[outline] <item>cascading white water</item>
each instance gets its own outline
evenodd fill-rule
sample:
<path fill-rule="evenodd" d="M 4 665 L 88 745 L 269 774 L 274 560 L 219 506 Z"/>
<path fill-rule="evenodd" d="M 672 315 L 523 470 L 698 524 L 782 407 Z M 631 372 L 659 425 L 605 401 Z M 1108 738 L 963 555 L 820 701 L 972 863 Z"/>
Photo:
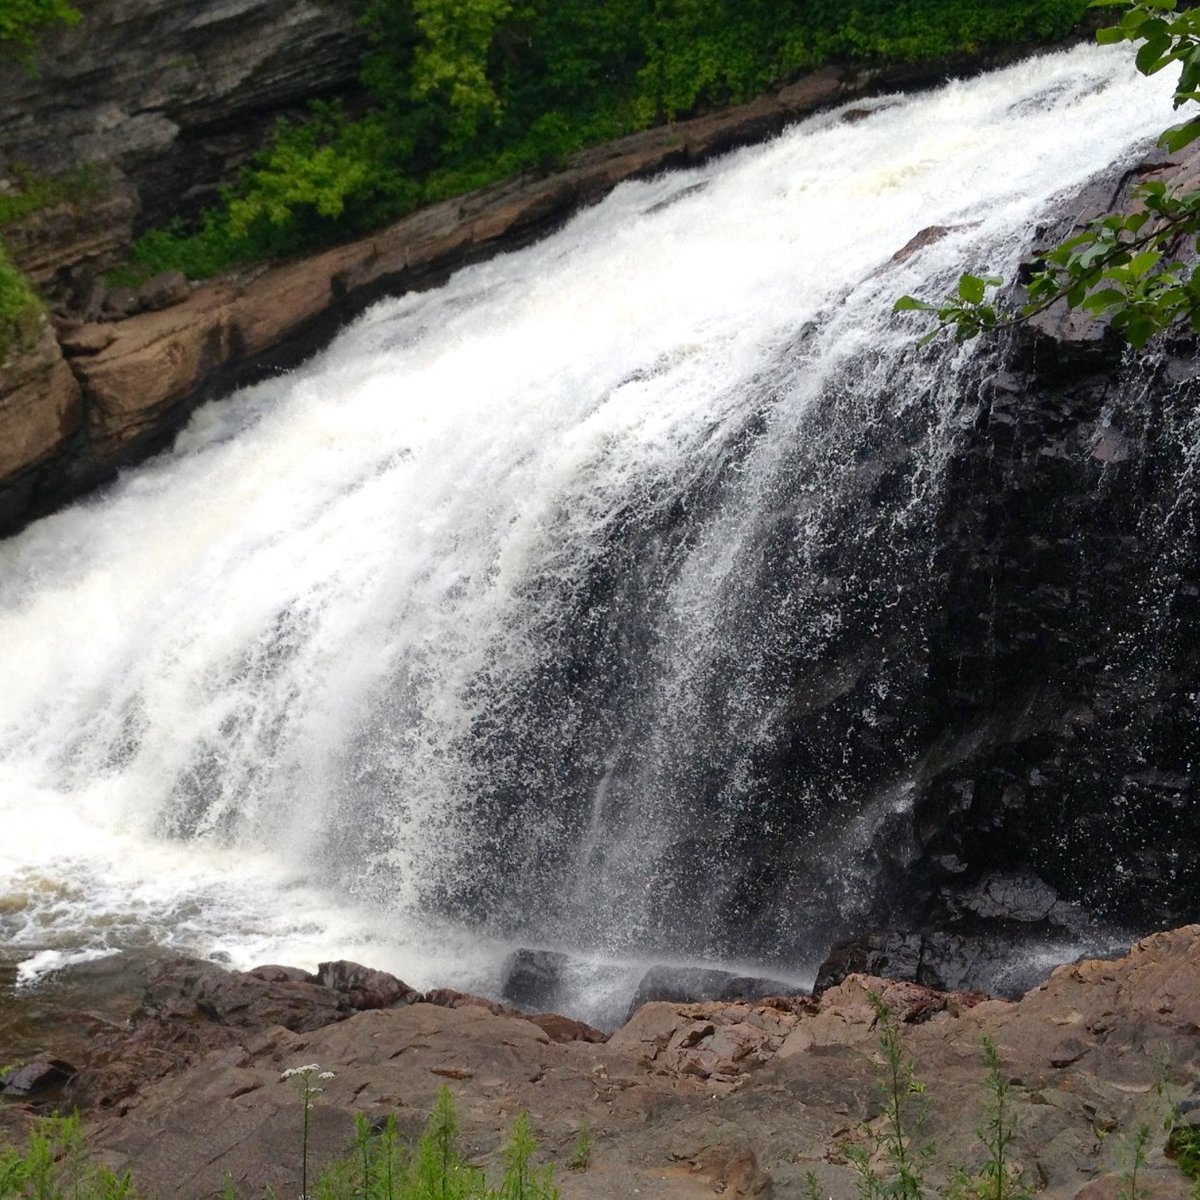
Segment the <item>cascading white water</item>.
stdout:
<path fill-rule="evenodd" d="M 701 169 L 627 185 L 536 247 L 461 272 L 440 291 L 380 303 L 306 367 L 203 408 L 168 454 L 124 475 L 118 484 L 0 545 L 0 939 L 29 976 L 59 962 L 149 942 L 226 955 L 236 964 L 349 956 L 395 970 L 414 983 L 494 987 L 495 963 L 510 936 L 579 945 L 591 953 L 732 954 L 720 931 L 740 894 L 720 868 L 722 842 L 756 821 L 769 838 L 779 817 L 748 800 L 780 706 L 796 702 L 778 647 L 802 625 L 807 651 L 834 655 L 847 606 L 867 607 L 884 646 L 911 600 L 865 577 L 856 596 L 831 579 L 821 551 L 840 535 L 846 475 L 874 471 L 830 425 L 917 444 L 892 506 L 856 511 L 856 536 L 919 572 L 921 499 L 936 486 L 955 379 L 970 378 L 973 350 L 915 356 L 913 326 L 888 315 L 902 291 L 938 292 L 965 262 L 1012 271 L 1031 226 L 1050 201 L 1139 149 L 1171 119 L 1169 80 L 1143 81 L 1123 52 L 1082 47 L 925 95 L 872 101 L 870 119 L 847 124 L 836 111 Z M 827 820 L 839 794 L 803 797 L 812 835 L 785 872 L 802 917 L 809 887 L 816 922 L 858 868 L 854 848 L 904 797 L 880 796 L 842 833 Z M 932 224 L 952 231 L 901 264 L 891 256 Z M 693 829 L 702 808 L 722 815 L 700 850 Z M 678 863 L 703 852 L 718 866 L 697 873 Z M 786 557 L 786 588 L 771 572 Z"/>

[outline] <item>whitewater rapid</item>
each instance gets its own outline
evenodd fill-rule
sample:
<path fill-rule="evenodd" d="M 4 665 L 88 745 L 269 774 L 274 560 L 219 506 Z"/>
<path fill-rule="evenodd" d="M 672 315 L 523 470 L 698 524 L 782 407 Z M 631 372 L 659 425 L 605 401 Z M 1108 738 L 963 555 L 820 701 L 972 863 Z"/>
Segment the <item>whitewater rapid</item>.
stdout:
<path fill-rule="evenodd" d="M 628 184 L 536 246 L 460 272 L 441 290 L 381 302 L 302 368 L 203 407 L 167 453 L 123 475 L 117 483 L 0 545 L 0 953 L 30 980 L 56 966 L 132 946 L 163 945 L 243 965 L 350 957 L 398 972 L 414 986 L 449 985 L 495 991 L 498 962 L 521 933 L 520 912 L 495 930 L 479 911 L 505 890 L 490 874 L 515 841 L 500 874 L 535 877 L 557 853 L 570 855 L 572 886 L 531 904 L 531 937 L 612 957 L 664 956 L 654 939 L 657 900 L 648 880 L 689 815 L 700 675 L 732 657 L 721 622 L 736 605 L 748 529 L 807 437 L 812 400 L 853 362 L 855 387 L 913 372 L 914 324 L 889 314 L 901 292 L 937 293 L 967 263 L 1011 273 L 1033 225 L 1054 199 L 1138 152 L 1172 119 L 1170 79 L 1141 79 L 1124 50 L 1080 47 L 926 94 L 870 100 L 871 117 L 848 124 L 837 110 L 699 169 Z M 559 677 L 563 631 L 606 569 L 620 529 L 667 530 L 699 495 L 713 499 L 693 534 L 669 544 L 628 646 L 601 639 L 585 695 L 626 695 L 595 719 Z M 778 697 L 751 676 L 730 679 L 728 738 L 750 746 Z M 969 372 L 974 349 L 935 352 L 925 372 Z M 938 224 L 950 232 L 901 263 L 892 258 L 919 231 Z M 588 813 L 520 801 L 584 789 Z M 503 700 L 516 691 L 553 698 L 513 722 Z M 701 957 L 718 942 L 700 926 L 680 957 Z M 444 903 L 477 876 L 490 882 L 471 901 Z M 938 447 L 932 434 L 923 486 L 936 486 Z M 560 780 L 545 778 L 555 745 L 564 749 Z M 622 706 L 646 714 L 622 725 Z"/>

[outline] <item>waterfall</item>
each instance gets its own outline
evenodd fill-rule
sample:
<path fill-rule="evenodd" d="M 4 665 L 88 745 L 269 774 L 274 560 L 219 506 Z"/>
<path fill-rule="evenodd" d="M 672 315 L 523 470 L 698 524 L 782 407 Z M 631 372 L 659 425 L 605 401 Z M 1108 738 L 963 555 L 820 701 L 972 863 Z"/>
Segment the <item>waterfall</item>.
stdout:
<path fill-rule="evenodd" d="M 1171 117 L 1169 81 L 1140 79 L 1124 51 L 1084 46 L 922 95 L 874 99 L 867 120 L 833 111 L 701 168 L 625 185 L 537 246 L 461 271 L 441 290 L 382 301 L 304 367 L 203 407 L 167 453 L 123 475 L 116 484 L 0 544 L 0 938 L 26 974 L 124 946 L 169 945 L 235 962 L 355 956 L 414 982 L 494 988 L 494 966 L 509 944 L 551 944 L 614 960 L 665 957 L 763 963 L 798 977 L 811 970 L 830 938 L 879 901 L 878 839 L 903 837 L 906 787 L 887 767 L 916 753 L 903 711 L 920 685 L 934 539 L 931 518 L 965 403 L 990 368 L 986 347 L 916 349 L 914 324 L 889 315 L 896 295 L 943 290 L 965 263 L 1012 273 L 1039 215 L 1099 172 L 1135 156 Z M 950 231 L 902 262 L 892 258 L 921 229 Z M 796 741 L 795 717 L 820 712 L 817 735 Z"/>

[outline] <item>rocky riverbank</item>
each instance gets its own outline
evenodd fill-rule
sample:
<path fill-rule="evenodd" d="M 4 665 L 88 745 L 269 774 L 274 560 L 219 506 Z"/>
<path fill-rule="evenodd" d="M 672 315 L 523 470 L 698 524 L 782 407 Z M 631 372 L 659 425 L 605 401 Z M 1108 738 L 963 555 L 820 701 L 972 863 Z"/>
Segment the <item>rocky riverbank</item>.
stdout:
<path fill-rule="evenodd" d="M 454 1093 L 469 1157 L 490 1166 L 516 1113 L 528 1111 L 544 1157 L 555 1162 L 564 1197 L 802 1196 L 811 1170 L 823 1195 L 839 1199 L 857 1194 L 845 1146 L 866 1145 L 881 1123 L 877 1055 L 879 1028 L 867 992 L 881 994 L 899 1024 L 929 1104 L 920 1139 L 935 1147 L 929 1178 L 944 1183 L 952 1165 L 978 1166 L 983 1156 L 974 1132 L 983 1118 L 982 1035 L 993 1038 L 1005 1066 L 1019 1132 L 1012 1152 L 1030 1188 L 1047 1197 L 1112 1200 L 1131 1165 L 1133 1131 L 1148 1120 L 1154 1131 L 1138 1195 L 1182 1199 L 1191 1186 L 1163 1154 L 1156 1072 L 1165 1072 L 1171 1099 L 1195 1099 L 1200 1088 L 1200 925 L 1146 937 L 1121 959 L 1063 966 L 1016 1003 L 854 975 L 820 995 L 679 1004 L 651 1001 L 608 1038 L 564 1017 L 522 1013 L 491 1001 L 445 991 L 420 994 L 384 973 L 330 963 L 315 977 L 277 966 L 237 975 L 195 960 L 172 960 L 149 966 L 138 1008 L 125 1020 L 79 1015 L 88 1027 L 85 1062 L 74 1065 L 59 1102 L 82 1105 L 93 1143 L 104 1163 L 131 1170 L 147 1195 L 215 1196 L 226 1172 L 244 1195 L 269 1185 L 285 1196 L 298 1190 L 296 1145 L 302 1105 L 295 1080 L 280 1080 L 283 1070 L 310 1061 L 333 1073 L 313 1111 L 312 1149 L 322 1162 L 347 1151 L 356 1112 L 375 1120 L 394 1115 L 403 1134 L 416 1134 L 443 1084 Z M 563 1170 L 585 1121 L 595 1141 L 586 1170 Z M 10 1125 L 31 1111 L 39 1083 L 27 1072 L 28 1098 L 11 1095 L 2 1112 Z"/>
<path fill-rule="evenodd" d="M 433 206 L 359 241 L 283 265 L 251 269 L 196 287 L 179 275 L 158 276 L 140 289 L 107 288 L 103 273 L 121 260 L 137 233 L 208 203 L 246 161 L 276 118 L 301 111 L 308 99 L 355 96 L 354 71 L 363 41 L 348 12 L 323 4 L 279 5 L 276 0 L 136 6 L 105 0 L 82 27 L 55 35 L 34 77 L 13 66 L 0 67 L 0 142 L 27 179 L 54 172 L 64 193 L 4 229 L 12 259 L 50 299 L 58 346 L 48 331 L 30 351 L 0 366 L 0 537 L 51 511 L 168 444 L 197 403 L 294 364 L 321 347 L 339 327 L 380 297 L 437 285 L 460 266 L 531 242 L 623 181 L 693 164 L 771 136 L 803 116 L 859 98 L 935 84 L 954 74 L 969 74 L 1019 57 L 1020 48 L 922 64 L 873 69 L 828 67 L 749 104 L 654 129 L 578 154 L 550 177 L 523 176 Z M 870 103 L 843 114 L 850 121 L 870 115 Z M 147 92 L 140 82 L 152 73 L 157 84 Z M 151 68 L 169 58 L 168 71 Z"/>

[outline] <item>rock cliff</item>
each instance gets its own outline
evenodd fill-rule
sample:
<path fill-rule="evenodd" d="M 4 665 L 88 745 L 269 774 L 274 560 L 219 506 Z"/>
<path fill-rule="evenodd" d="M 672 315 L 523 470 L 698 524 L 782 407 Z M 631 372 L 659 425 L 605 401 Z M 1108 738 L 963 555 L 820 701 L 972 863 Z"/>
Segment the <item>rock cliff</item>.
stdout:
<path fill-rule="evenodd" d="M 15 171 L 38 178 L 75 176 L 77 198 L 45 208 L 5 232 L 15 258 L 39 286 L 69 283 L 81 291 L 96 270 L 107 266 L 126 249 L 133 234 L 210 202 L 221 184 L 229 182 L 278 116 L 303 110 L 307 100 L 352 92 L 364 41 L 346 0 L 182 0 L 93 0 L 78 26 L 45 35 L 33 71 L 15 63 L 0 63 L 0 180 L 16 185 Z"/>

